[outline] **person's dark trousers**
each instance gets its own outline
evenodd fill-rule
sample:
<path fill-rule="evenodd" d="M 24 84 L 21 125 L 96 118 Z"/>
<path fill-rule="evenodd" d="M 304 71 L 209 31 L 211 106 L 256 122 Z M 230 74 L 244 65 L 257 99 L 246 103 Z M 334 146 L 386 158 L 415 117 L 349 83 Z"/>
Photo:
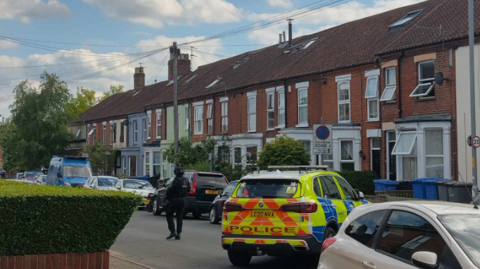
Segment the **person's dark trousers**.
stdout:
<path fill-rule="evenodd" d="M 175 233 L 175 224 L 173 218 L 173 214 L 176 213 L 177 223 L 177 225 L 176 234 L 180 234 L 182 232 L 183 220 L 183 213 L 185 206 L 185 199 L 178 199 L 170 202 L 167 207 L 166 216 L 168 224 L 168 227 L 171 233 Z"/>

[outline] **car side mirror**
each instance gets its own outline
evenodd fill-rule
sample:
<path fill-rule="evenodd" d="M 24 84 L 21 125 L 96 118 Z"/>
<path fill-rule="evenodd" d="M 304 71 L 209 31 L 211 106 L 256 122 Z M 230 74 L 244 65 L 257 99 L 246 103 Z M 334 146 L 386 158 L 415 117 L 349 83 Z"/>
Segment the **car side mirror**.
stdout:
<path fill-rule="evenodd" d="M 363 200 L 365 197 L 363 192 L 360 191 L 358 192 L 359 198 Z"/>
<path fill-rule="evenodd" d="M 422 251 L 417 251 L 419 252 L 415 252 L 412 256 L 412 263 L 420 268 L 429 269 L 434 269 L 438 268 L 438 255 L 432 252 Z"/>

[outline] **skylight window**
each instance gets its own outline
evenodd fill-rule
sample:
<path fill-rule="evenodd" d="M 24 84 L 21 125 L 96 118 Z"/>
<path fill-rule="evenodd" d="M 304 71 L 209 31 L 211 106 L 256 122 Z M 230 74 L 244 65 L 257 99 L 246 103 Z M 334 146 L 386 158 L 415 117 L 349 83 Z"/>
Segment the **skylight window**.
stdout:
<path fill-rule="evenodd" d="M 395 22 L 388 27 L 391 29 L 395 29 L 404 27 L 404 26 L 418 16 L 424 10 L 418 10 L 410 12 L 409 13 L 399 20 Z"/>
<path fill-rule="evenodd" d="M 284 54 L 290 53 L 294 53 L 300 51 L 302 51 L 306 49 L 318 40 L 318 38 L 317 37 L 310 40 L 305 41 L 296 45 L 285 51 L 284 50 Z"/>
<path fill-rule="evenodd" d="M 206 87 L 206 89 L 210 88 L 216 85 L 222 78 L 223 77 L 219 77 L 216 79 L 210 84 Z"/>
<path fill-rule="evenodd" d="M 185 84 L 186 84 L 193 80 L 198 74 L 195 74 L 186 81 L 185 80 Z"/>
<path fill-rule="evenodd" d="M 318 38 L 315 38 L 310 40 L 300 49 L 306 49 L 316 41 L 317 41 Z"/>
<path fill-rule="evenodd" d="M 237 68 L 244 63 L 249 59 L 249 56 L 247 56 L 245 57 L 239 61 L 238 61 L 234 64 L 233 69 L 236 69 Z"/>
<path fill-rule="evenodd" d="M 141 92 L 141 90 L 139 90 L 133 94 L 132 97 L 136 96 L 137 94 Z"/>
<path fill-rule="evenodd" d="M 166 86 L 168 86 L 174 83 L 174 80 L 170 80 Z"/>

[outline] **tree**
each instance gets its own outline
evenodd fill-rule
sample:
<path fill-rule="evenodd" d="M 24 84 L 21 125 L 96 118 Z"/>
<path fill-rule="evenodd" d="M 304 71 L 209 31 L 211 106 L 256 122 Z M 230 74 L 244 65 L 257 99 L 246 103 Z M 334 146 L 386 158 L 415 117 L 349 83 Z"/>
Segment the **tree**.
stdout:
<path fill-rule="evenodd" d="M 88 154 L 90 165 L 91 163 L 93 173 L 100 175 L 111 175 L 114 168 L 115 162 L 115 149 L 109 150 L 107 146 L 102 143 L 96 143 L 95 145 L 86 147 L 84 152 Z"/>
<path fill-rule="evenodd" d="M 98 101 L 100 102 L 115 94 L 123 92 L 124 86 L 122 85 L 114 86 L 116 85 L 111 85 L 109 91 L 105 92 L 102 97 L 100 97 Z"/>
<path fill-rule="evenodd" d="M 297 141 L 292 138 L 285 136 L 280 136 L 271 142 L 267 143 L 260 154 L 259 158 L 258 163 L 261 169 L 267 169 L 269 165 L 308 165 L 310 162 L 310 155 L 306 152 L 302 143 Z"/>
<path fill-rule="evenodd" d="M 17 85 L 14 91 L 15 102 L 10 106 L 11 114 L 11 121 L 4 127 L 0 133 L 0 146 L 4 151 L 5 169 L 10 170 L 30 170 L 48 166 L 53 155 L 63 154 L 65 148 L 68 144 L 73 135 L 67 130 L 67 125 L 70 119 L 70 115 L 67 110 L 66 106 L 70 99 L 69 91 L 65 82 L 60 80 L 58 76 L 46 72 L 40 76 L 41 82 L 38 89 L 35 88 L 26 80 Z"/>
<path fill-rule="evenodd" d="M 94 90 L 90 90 L 82 87 L 83 88 L 77 89 L 76 96 L 77 97 L 72 97 L 70 101 L 67 105 L 67 109 L 69 112 L 72 118 L 76 118 L 79 115 L 95 105 L 97 102 L 96 93 Z"/>
<path fill-rule="evenodd" d="M 195 167 L 204 169 L 206 165 L 205 164 L 209 159 L 209 154 L 212 153 L 215 147 L 215 140 L 207 138 L 200 143 L 195 145 L 191 143 L 189 139 L 183 136 L 179 141 L 179 149 L 177 154 L 175 154 L 174 145 L 172 144 L 170 148 L 165 151 L 165 155 L 170 163 L 174 163 L 177 159 L 177 163 L 182 166 L 186 169 L 194 169 Z M 203 162 L 203 165 L 199 164 L 199 163 Z"/>

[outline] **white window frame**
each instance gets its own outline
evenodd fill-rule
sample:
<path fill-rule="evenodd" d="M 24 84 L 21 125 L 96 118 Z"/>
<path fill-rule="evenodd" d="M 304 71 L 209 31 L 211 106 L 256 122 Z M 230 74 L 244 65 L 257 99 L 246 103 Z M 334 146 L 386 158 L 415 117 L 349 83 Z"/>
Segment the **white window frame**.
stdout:
<path fill-rule="evenodd" d="M 375 69 L 377 70 L 365 71 L 366 81 L 365 97 L 367 100 L 367 120 L 370 121 L 379 121 L 380 119 L 379 94 L 379 81 L 380 69 Z M 369 83 L 369 82 L 374 83 L 375 83 L 375 91 L 373 95 L 369 95 L 368 89 Z M 376 111 L 377 111 L 376 117 L 371 117 L 370 114 L 371 109 L 372 111 L 371 103 L 374 102 L 376 107 Z"/>
<path fill-rule="evenodd" d="M 152 122 L 151 111 L 147 111 L 147 139 L 151 139 L 151 128 Z"/>
<path fill-rule="evenodd" d="M 247 128 L 248 132 L 256 132 L 257 120 L 257 108 L 256 102 L 257 104 L 257 97 L 256 99 L 257 93 L 256 91 L 253 92 L 248 92 L 247 95 Z M 250 112 L 250 100 L 254 100 L 254 112 Z M 253 129 L 250 129 L 251 125 L 250 119 L 251 121 L 251 117 L 252 115 L 254 120 Z"/>
<path fill-rule="evenodd" d="M 442 150 L 443 154 L 441 155 L 429 155 L 427 152 L 427 143 L 425 143 L 425 175 L 427 172 L 427 159 L 430 158 L 442 158 L 442 164 L 444 166 L 445 154 L 442 146 Z M 427 130 L 428 131 L 440 131 L 442 135 L 442 143 L 443 141 L 443 129 L 441 128 L 428 128 L 424 129 L 425 141 L 426 139 Z M 445 168 L 442 166 L 444 171 L 445 171 Z M 443 143 L 442 144 L 443 146 Z M 445 178 L 445 175 L 444 176 Z"/>
<path fill-rule="evenodd" d="M 396 144 L 396 135 L 395 135 L 395 139 L 394 141 L 390 140 L 390 133 L 394 133 L 395 134 L 395 131 L 393 130 L 389 130 L 385 132 L 386 152 L 385 156 L 386 156 L 387 169 L 386 170 L 387 174 L 385 178 L 390 179 L 390 160 L 389 156 L 390 148 L 390 144 L 391 142 L 395 142 Z M 393 154 L 393 148 L 392 150 L 392 156 Z M 397 172 L 398 171 L 395 171 L 395 175 Z"/>
<path fill-rule="evenodd" d="M 308 127 L 308 90 L 309 84 L 308 82 L 304 82 L 302 83 L 298 83 L 296 84 L 297 92 L 297 123 L 296 127 Z M 306 121 L 302 122 L 300 122 L 300 109 L 302 108 L 306 108 L 307 111 L 306 116 Z M 305 91 L 307 95 L 307 103 L 305 104 L 300 104 L 300 93 Z"/>
<path fill-rule="evenodd" d="M 396 66 L 391 67 L 385 68 L 385 82 L 386 86 L 384 90 L 380 99 L 380 101 L 385 101 L 387 102 L 396 100 L 396 79 L 397 81 L 396 74 Z M 391 70 L 393 70 L 395 79 L 395 83 L 390 82 L 388 78 L 388 73 L 393 71 Z"/>
<path fill-rule="evenodd" d="M 142 130 L 143 143 L 146 143 L 147 139 L 147 129 L 146 118 L 143 118 L 142 121 L 142 126 L 143 132 Z"/>
<path fill-rule="evenodd" d="M 223 133 L 227 133 L 228 131 L 228 97 L 222 97 L 221 99 L 220 97 L 221 111 L 221 132 Z"/>
<path fill-rule="evenodd" d="M 284 86 L 275 87 L 278 94 L 278 110 L 277 123 L 277 127 L 275 128 L 285 128 L 285 122 L 286 118 L 285 111 L 285 91 Z M 281 122 L 281 119 L 283 118 L 283 122 Z M 283 117 L 281 117 L 282 113 L 283 115 Z M 282 96 L 283 94 L 283 98 Z"/>
<path fill-rule="evenodd" d="M 162 137 L 162 125 L 163 121 L 162 114 L 162 109 L 157 109 L 156 112 L 156 137 L 157 139 L 161 139 Z M 160 132 L 159 130 L 160 128 Z"/>
<path fill-rule="evenodd" d="M 92 134 L 93 140 L 93 145 L 95 145 L 97 141 L 96 135 L 97 125 L 95 124 L 93 124 L 93 128 L 92 130 L 93 130 Z"/>
<path fill-rule="evenodd" d="M 191 116 L 190 113 L 190 109 L 188 105 L 186 106 L 185 107 L 185 126 L 184 130 L 188 132 L 190 127 L 190 123 L 189 123 L 190 121 L 189 120 Z"/>
<path fill-rule="evenodd" d="M 399 133 L 401 134 L 397 135 L 397 140 L 392 152 L 393 155 L 412 155 L 414 149 L 417 142 L 417 132 L 415 131 L 405 131 Z M 410 147 L 408 151 L 399 152 L 395 152 L 397 148 L 399 142 L 403 134 L 415 134 L 414 138 Z"/>
<path fill-rule="evenodd" d="M 152 152 L 149 150 L 145 150 L 144 165 L 144 175 L 148 175 L 150 178 L 151 174 L 152 168 L 151 160 L 152 156 Z M 147 165 L 148 167 L 148 174 L 147 171 Z"/>
<path fill-rule="evenodd" d="M 158 166 L 159 168 L 159 176 L 161 175 L 162 171 L 162 158 L 161 151 L 152 151 L 152 164 L 151 175 L 154 176 L 155 176 L 154 172 L 155 168 L 155 166 Z M 159 154 L 160 156 L 159 161 L 160 159 L 160 163 L 155 163 L 155 154 Z"/>
<path fill-rule="evenodd" d="M 199 135 L 203 134 L 203 129 L 204 121 L 203 123 L 204 111 L 204 103 L 202 100 L 201 102 L 197 102 L 193 104 L 194 112 L 194 133 L 195 135 Z M 197 127 L 197 122 L 200 122 L 199 126 L 198 124 L 199 130 Z"/>
<path fill-rule="evenodd" d="M 206 117 L 207 127 L 206 134 L 213 134 L 214 130 L 213 119 L 214 110 L 213 112 L 213 100 L 207 100 L 206 103 L 207 112 Z"/>
<path fill-rule="evenodd" d="M 266 106 L 267 110 L 267 130 L 274 130 L 275 128 L 275 88 L 269 88 L 267 89 L 266 90 L 267 97 L 266 99 L 267 102 Z M 269 120 L 270 114 L 272 111 L 273 113 L 273 117 L 272 122 L 273 120 L 273 125 L 271 126 L 269 126 L 270 118 Z M 271 108 L 269 108 L 269 100 L 271 96 Z"/>
<path fill-rule="evenodd" d="M 415 89 L 414 89 L 410 95 L 410 97 L 431 97 L 429 96 L 428 96 L 435 86 L 434 77 L 432 78 L 427 78 L 422 79 L 421 66 L 421 65 L 426 64 L 434 63 L 434 60 L 430 60 L 426 61 L 418 62 L 417 66 L 418 70 L 418 75 L 419 83 Z M 431 85 L 425 93 L 416 93 L 416 92 L 420 87 L 429 86 L 427 85 Z M 435 65 L 434 67 L 434 73 L 435 71 Z"/>
<path fill-rule="evenodd" d="M 355 141 L 352 139 L 339 139 L 339 143 L 340 147 L 339 156 L 340 169 L 341 171 L 342 164 L 345 163 L 352 163 L 354 164 L 354 168 L 353 171 L 355 171 Z M 351 142 L 352 144 L 352 159 L 350 160 L 346 160 L 342 159 L 342 153 L 341 155 L 342 149 L 342 142 Z"/>
<path fill-rule="evenodd" d="M 114 137 L 115 135 L 114 133 L 115 123 L 116 122 L 112 121 L 110 123 L 110 145 L 113 145 L 114 141 Z"/>
<path fill-rule="evenodd" d="M 126 156 L 122 156 L 122 163 L 123 167 L 122 169 L 122 173 L 126 175 L 127 173 L 127 160 Z"/>
<path fill-rule="evenodd" d="M 103 122 L 102 125 L 102 141 L 104 145 L 107 145 L 107 137 L 106 133 L 107 131 L 106 122 Z"/>
<path fill-rule="evenodd" d="M 338 122 L 341 123 L 350 123 L 351 121 L 351 106 L 350 101 L 351 97 L 350 90 L 350 81 L 342 81 L 337 84 L 338 106 Z M 342 105 L 348 105 L 349 109 L 349 119 L 347 120 L 341 120 L 340 117 L 340 106 Z M 348 100 L 340 100 L 340 86 L 342 85 L 344 84 L 348 85 L 348 96 L 349 96 Z"/>
<path fill-rule="evenodd" d="M 134 138 L 134 144 L 137 144 L 138 142 L 138 125 L 137 120 L 133 120 L 132 122 L 133 126 Z"/>

